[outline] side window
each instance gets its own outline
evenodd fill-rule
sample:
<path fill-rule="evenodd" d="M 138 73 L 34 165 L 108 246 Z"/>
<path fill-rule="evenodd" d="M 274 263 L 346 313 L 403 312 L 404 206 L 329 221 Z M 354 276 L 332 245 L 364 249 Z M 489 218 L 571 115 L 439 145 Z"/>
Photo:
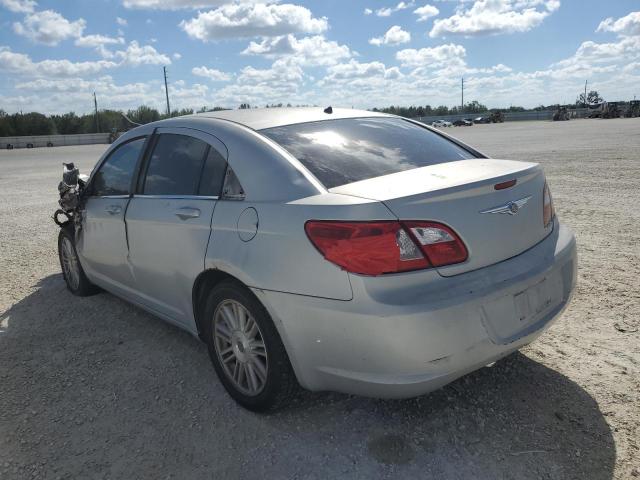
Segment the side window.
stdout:
<path fill-rule="evenodd" d="M 101 165 L 92 182 L 91 190 L 91 194 L 95 196 L 122 195 L 128 195 L 130 192 L 131 182 L 140 154 L 145 142 L 145 138 L 138 138 L 117 147 Z"/>
<path fill-rule="evenodd" d="M 174 134 L 160 134 L 150 157 L 142 194 L 151 195 L 197 195 L 198 187 L 203 171 L 204 161 L 208 146 L 205 142 L 189 136 Z"/>
<path fill-rule="evenodd" d="M 211 147 L 207 156 L 200 183 L 198 194 L 204 196 L 219 196 L 220 194 L 225 176 L 226 167 L 227 163 L 225 159 L 215 148 Z"/>
<path fill-rule="evenodd" d="M 226 174 L 225 181 L 223 189 L 223 198 L 229 200 L 243 200 L 245 197 L 245 193 L 235 173 L 230 166 L 227 169 Z"/>

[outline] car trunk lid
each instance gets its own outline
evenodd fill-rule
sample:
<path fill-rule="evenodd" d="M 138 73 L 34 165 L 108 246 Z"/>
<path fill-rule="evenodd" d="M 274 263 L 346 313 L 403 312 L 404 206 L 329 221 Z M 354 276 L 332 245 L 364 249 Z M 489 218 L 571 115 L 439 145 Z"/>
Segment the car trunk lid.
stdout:
<path fill-rule="evenodd" d="M 444 276 L 451 276 L 491 265 L 520 254 L 545 238 L 552 227 L 545 228 L 543 224 L 543 191 L 545 180 L 544 174 L 539 164 L 495 159 L 471 159 L 432 165 L 332 188 L 330 192 L 361 197 L 383 202 L 400 220 L 428 220 L 442 223 L 452 228 L 466 245 L 469 255 L 465 262 L 438 268 L 438 272 Z"/>

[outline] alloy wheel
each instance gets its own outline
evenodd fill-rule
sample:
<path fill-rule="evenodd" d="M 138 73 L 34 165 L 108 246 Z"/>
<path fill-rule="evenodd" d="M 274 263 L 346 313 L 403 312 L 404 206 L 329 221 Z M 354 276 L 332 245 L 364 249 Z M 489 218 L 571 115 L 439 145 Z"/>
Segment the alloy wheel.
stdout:
<path fill-rule="evenodd" d="M 266 385 L 268 369 L 268 357 L 262 333 L 256 321 L 247 309 L 237 301 L 229 299 L 219 303 L 214 314 L 214 325 L 213 334 L 216 353 L 226 375 L 233 383 L 236 388 L 245 395 L 254 396 L 260 394 Z"/>

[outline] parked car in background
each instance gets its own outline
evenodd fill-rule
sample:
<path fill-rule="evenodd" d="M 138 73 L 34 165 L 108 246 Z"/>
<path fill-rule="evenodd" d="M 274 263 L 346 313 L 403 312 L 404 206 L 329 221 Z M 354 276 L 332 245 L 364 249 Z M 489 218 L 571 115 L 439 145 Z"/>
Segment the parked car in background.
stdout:
<path fill-rule="evenodd" d="M 457 126 L 455 127 L 462 126 L 473 126 L 473 121 L 472 121 L 468 119 L 458 119 L 453 122 L 453 126 Z"/>
<path fill-rule="evenodd" d="M 491 118 L 489 117 L 484 117 L 480 116 L 473 119 L 473 123 L 476 124 L 487 124 L 491 123 Z"/>
<path fill-rule="evenodd" d="M 452 125 L 452 123 L 444 120 L 437 120 L 433 122 L 432 121 L 432 126 L 435 127 L 451 127 Z"/>
<path fill-rule="evenodd" d="M 119 137 L 106 151 L 86 181 L 80 182 L 72 165 L 65 166 L 60 203 L 70 220 L 61 224 L 57 248 L 64 278 L 71 293 L 86 296 L 100 287 L 203 339 L 220 382 L 234 399 L 248 409 L 263 411 L 287 405 L 299 386 L 314 391 L 330 390 L 382 398 L 405 398 L 427 393 L 525 346 L 542 334 L 569 302 L 575 284 L 577 259 L 574 235 L 557 219 L 543 169 L 538 163 L 490 159 L 472 147 L 419 122 L 385 114 L 348 109 L 272 108 L 214 112 L 173 118 L 140 126 Z"/>

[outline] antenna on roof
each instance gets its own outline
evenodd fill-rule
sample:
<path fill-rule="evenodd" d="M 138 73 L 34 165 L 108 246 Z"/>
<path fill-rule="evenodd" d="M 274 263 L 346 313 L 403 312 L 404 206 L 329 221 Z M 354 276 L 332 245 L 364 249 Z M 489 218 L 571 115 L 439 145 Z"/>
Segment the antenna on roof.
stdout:
<path fill-rule="evenodd" d="M 333 112 L 333 110 L 331 106 L 328 107 L 324 109 L 324 113 L 328 114 L 332 114 Z"/>

